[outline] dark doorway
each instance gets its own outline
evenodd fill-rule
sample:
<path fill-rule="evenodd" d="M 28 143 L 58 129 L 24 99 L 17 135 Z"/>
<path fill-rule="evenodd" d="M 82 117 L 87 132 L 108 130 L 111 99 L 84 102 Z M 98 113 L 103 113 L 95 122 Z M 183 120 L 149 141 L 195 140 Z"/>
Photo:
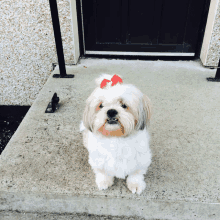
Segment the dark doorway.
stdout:
<path fill-rule="evenodd" d="M 143 0 L 82 0 L 84 46 L 85 54 L 94 54 L 133 55 L 137 54 L 156 55 L 160 56 L 164 54 L 174 56 L 194 56 L 198 38 L 199 29 L 202 18 L 202 14 L 204 6 L 205 0 L 166 0 L 153 0 L 149 1 Z"/>

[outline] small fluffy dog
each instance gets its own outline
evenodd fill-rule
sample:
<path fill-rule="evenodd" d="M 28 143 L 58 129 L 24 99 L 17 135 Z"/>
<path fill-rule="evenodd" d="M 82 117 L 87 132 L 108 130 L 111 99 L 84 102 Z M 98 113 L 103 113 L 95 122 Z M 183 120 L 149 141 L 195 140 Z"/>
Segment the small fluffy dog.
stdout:
<path fill-rule="evenodd" d="M 114 184 L 114 177 L 122 178 L 124 179 L 128 175 L 126 182 L 128 189 L 135 193 L 139 194 L 145 189 L 146 185 L 144 180 L 144 176 L 151 162 L 151 152 L 149 146 L 149 135 L 147 130 L 147 126 L 151 115 L 151 106 L 149 98 L 133 85 L 123 84 L 122 78 L 117 75 L 112 76 L 107 74 L 102 74 L 96 81 L 97 87 L 92 93 L 87 100 L 85 110 L 83 116 L 83 122 L 81 122 L 80 129 L 83 133 L 83 142 L 89 153 L 89 162 L 96 176 L 96 183 L 100 191 L 101 190 L 106 189 Z"/>

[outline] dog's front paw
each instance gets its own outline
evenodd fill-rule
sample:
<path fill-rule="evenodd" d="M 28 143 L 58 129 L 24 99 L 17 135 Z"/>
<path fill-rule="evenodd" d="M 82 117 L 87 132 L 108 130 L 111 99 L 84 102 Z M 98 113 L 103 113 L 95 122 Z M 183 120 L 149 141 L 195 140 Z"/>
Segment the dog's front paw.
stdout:
<path fill-rule="evenodd" d="M 99 189 L 100 190 L 104 190 L 113 185 L 114 181 L 114 177 L 105 175 L 106 174 L 99 173 L 97 174 L 96 175 L 96 183 Z"/>
<path fill-rule="evenodd" d="M 133 193 L 136 193 L 140 195 L 146 187 L 146 184 L 144 180 L 144 176 L 142 175 L 130 175 L 129 177 L 128 175 L 127 182 L 127 186 L 129 190 Z"/>

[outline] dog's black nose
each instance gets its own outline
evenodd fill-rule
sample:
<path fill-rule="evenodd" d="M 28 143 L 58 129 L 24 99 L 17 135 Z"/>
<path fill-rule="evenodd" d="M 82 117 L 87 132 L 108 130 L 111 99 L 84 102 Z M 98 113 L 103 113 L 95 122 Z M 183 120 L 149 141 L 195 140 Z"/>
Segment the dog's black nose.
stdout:
<path fill-rule="evenodd" d="M 116 110 L 112 109 L 111 109 L 107 111 L 107 114 L 109 118 L 111 118 L 115 117 L 118 113 Z"/>

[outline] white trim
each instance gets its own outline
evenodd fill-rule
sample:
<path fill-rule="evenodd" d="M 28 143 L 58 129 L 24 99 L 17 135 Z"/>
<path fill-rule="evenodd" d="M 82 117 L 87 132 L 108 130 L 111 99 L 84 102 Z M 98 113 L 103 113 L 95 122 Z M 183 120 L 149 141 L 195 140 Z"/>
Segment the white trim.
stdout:
<path fill-rule="evenodd" d="M 77 64 L 79 57 L 80 53 L 79 44 L 79 35 L 78 22 L 77 17 L 76 4 L 76 0 L 70 0 L 70 14 L 72 22 L 71 26 L 73 34 L 72 36 L 73 38 L 73 43 L 74 45 L 73 44 L 74 52 L 73 50 L 74 59 L 73 57 L 74 61 L 74 64 Z"/>
<path fill-rule="evenodd" d="M 85 51 L 85 54 L 92 54 L 96 55 L 94 54 L 107 55 L 127 55 L 144 56 L 193 56 L 196 54 L 194 53 L 175 53 L 159 52 L 123 52 L 107 51 Z"/>
<path fill-rule="evenodd" d="M 210 46 L 212 37 L 214 36 L 213 31 L 214 25 L 217 19 L 219 18 L 216 18 L 218 9 L 219 0 L 211 0 L 206 26 L 206 27 L 203 40 L 202 46 L 200 54 L 200 58 L 204 66 L 208 65 L 207 64 L 207 58 L 210 53 Z M 217 67 L 218 65 L 218 58 L 217 60 Z M 216 46 L 216 52 L 217 50 L 217 44 Z M 218 37 L 217 35 L 216 37 Z"/>

